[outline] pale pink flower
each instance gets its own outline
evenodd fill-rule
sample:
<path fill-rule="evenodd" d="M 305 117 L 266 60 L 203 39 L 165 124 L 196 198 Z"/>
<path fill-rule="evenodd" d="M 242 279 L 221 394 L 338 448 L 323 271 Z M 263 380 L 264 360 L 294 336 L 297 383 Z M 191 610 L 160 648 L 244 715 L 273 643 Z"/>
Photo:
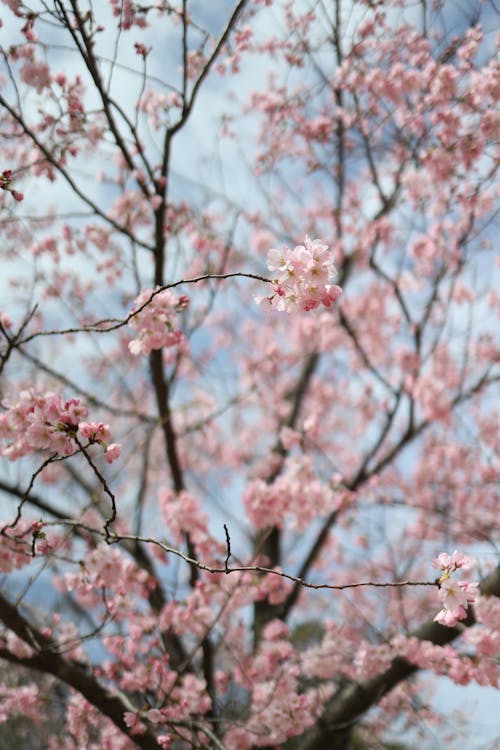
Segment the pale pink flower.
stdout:
<path fill-rule="evenodd" d="M 432 566 L 437 569 L 450 573 L 457 569 L 462 568 L 465 570 L 471 569 L 475 564 L 474 558 L 467 556 L 462 553 L 455 550 L 451 556 L 444 552 L 439 554 L 438 557 L 432 560 Z"/>
<path fill-rule="evenodd" d="M 130 733 L 133 735 L 143 734 L 146 730 L 145 725 L 141 722 L 136 714 L 131 712 L 124 712 L 124 719 L 125 723 L 130 730 Z"/>
<path fill-rule="evenodd" d="M 173 740 L 173 739 L 172 735 L 164 734 L 160 735 L 159 734 L 157 738 L 156 738 L 158 743 L 162 749 L 163 750 L 169 750 L 170 747 Z"/>
<path fill-rule="evenodd" d="M 433 619 L 441 624 L 451 627 L 456 625 L 457 621 L 465 619 L 467 614 L 468 605 L 474 602 L 477 596 L 478 582 L 467 582 L 463 580 L 453 581 L 450 576 L 456 570 L 460 569 L 469 570 L 475 563 L 474 559 L 455 550 L 452 555 L 441 553 L 432 562 L 433 567 L 443 572 L 437 582 L 439 586 L 439 596 L 444 607 Z"/>
<path fill-rule="evenodd" d="M 159 723 L 163 721 L 163 717 L 161 711 L 158 709 L 151 709 L 146 712 L 145 716 L 150 722 L 155 724 Z"/>
<path fill-rule="evenodd" d="M 111 443 L 107 448 L 104 454 L 104 459 L 105 457 L 106 462 L 111 464 L 114 461 L 119 458 L 121 451 L 121 445 L 119 444 Z"/>
<path fill-rule="evenodd" d="M 468 605 L 474 603 L 477 595 L 478 582 L 469 583 L 465 581 L 456 581 L 448 578 L 440 584 L 439 595 L 443 604 L 443 608 L 433 619 L 443 625 L 452 627 L 456 625 L 458 620 L 462 620 L 466 618 Z"/>

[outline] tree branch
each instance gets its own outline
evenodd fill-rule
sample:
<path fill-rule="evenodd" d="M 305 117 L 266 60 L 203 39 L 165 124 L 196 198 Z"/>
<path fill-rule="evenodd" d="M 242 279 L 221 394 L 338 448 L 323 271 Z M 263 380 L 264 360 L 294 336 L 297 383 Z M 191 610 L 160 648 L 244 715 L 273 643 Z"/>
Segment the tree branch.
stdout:
<path fill-rule="evenodd" d="M 0 593 L 0 618 L 4 625 L 35 651 L 31 656 L 22 658 L 16 656 L 4 648 L 0 648 L 0 658 L 55 676 L 65 684 L 78 692 L 101 713 L 108 718 L 139 747 L 145 750 L 158 750 L 159 746 L 154 736 L 147 730 L 141 735 L 132 735 L 124 719 L 125 712 L 137 710 L 124 695 L 110 692 L 87 670 L 81 664 L 65 658 L 57 652 L 57 644 L 31 624 L 4 596 Z"/>

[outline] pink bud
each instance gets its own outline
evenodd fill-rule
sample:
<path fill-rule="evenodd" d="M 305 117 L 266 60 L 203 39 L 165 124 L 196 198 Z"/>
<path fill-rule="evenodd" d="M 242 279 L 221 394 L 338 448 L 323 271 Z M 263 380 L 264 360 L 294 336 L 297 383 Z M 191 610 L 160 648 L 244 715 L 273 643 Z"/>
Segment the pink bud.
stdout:
<path fill-rule="evenodd" d="M 105 452 L 104 457 L 107 463 L 111 464 L 114 461 L 119 458 L 121 451 L 121 445 L 112 443 L 114 444 L 110 444 Z"/>

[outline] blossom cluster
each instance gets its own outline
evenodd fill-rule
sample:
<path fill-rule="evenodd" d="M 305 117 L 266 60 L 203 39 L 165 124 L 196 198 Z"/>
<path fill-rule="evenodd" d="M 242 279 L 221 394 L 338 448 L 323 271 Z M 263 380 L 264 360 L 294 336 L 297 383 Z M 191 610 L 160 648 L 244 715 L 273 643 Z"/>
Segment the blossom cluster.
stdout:
<path fill-rule="evenodd" d="M 439 588 L 439 594 L 443 607 L 433 620 L 450 627 L 456 626 L 458 620 L 466 619 L 468 605 L 476 601 L 478 582 L 469 582 L 462 580 L 455 581 L 450 577 L 453 572 L 459 569 L 469 570 L 476 563 L 473 559 L 455 550 L 451 556 L 445 553 L 441 553 L 432 562 L 433 567 L 443 572 L 438 580 Z"/>
<path fill-rule="evenodd" d="M 78 435 L 90 444 L 99 444 L 104 450 L 105 460 L 109 463 L 117 459 L 120 453 L 120 445 L 108 442 L 111 436 L 109 426 L 98 423 L 91 423 L 83 421 L 87 415 L 87 408 L 77 399 L 63 400 L 61 394 L 48 393 L 42 394 L 30 390 L 21 392 L 17 403 L 7 406 L 7 410 L 0 415 L 0 439 L 7 441 L 7 445 L 0 446 L 0 454 L 12 461 L 34 451 L 45 450 L 60 456 L 70 456 L 80 449 Z"/>
<path fill-rule="evenodd" d="M 147 572 L 137 568 L 133 562 L 116 548 L 112 548 L 103 543 L 84 554 L 77 571 L 66 572 L 58 583 L 60 589 L 67 592 L 71 591 L 80 604 L 85 607 L 94 606 L 100 602 L 103 588 L 107 588 L 110 596 L 113 594 L 113 610 L 126 608 L 131 596 L 137 596 L 143 598 L 147 595 L 149 583 L 149 577 Z"/>
<path fill-rule="evenodd" d="M 281 526 L 286 521 L 295 529 L 302 531 L 318 516 L 325 516 L 339 507 L 340 495 L 334 491 L 330 485 L 317 478 L 311 456 L 298 456 L 287 458 L 282 473 L 270 484 L 258 478 L 247 483 L 243 496 L 243 501 L 246 514 L 256 529 L 262 529 L 268 526 Z"/>
<path fill-rule="evenodd" d="M 231 727 L 225 737 L 225 745 L 230 748 L 242 748 L 246 750 L 256 746 L 281 746 L 289 737 L 302 734 L 306 728 L 314 724 L 318 699 L 318 694 L 315 689 L 300 690 L 300 666 L 298 662 L 298 655 L 289 640 L 288 626 L 277 620 L 271 620 L 263 630 L 263 637 L 258 651 L 252 660 L 243 659 L 235 670 L 236 681 L 246 688 L 251 683 L 251 714 L 246 726 Z"/>
<path fill-rule="evenodd" d="M 129 343 L 129 351 L 136 356 L 141 354 L 147 356 L 152 350 L 167 347 L 173 347 L 182 343 L 184 338 L 183 333 L 174 325 L 177 314 L 188 306 L 188 298 L 183 295 L 177 297 L 168 289 L 156 293 L 151 289 L 146 289 L 141 292 L 136 299 L 132 310 L 133 314 L 128 323 L 130 327 L 138 333 L 138 337 Z"/>
<path fill-rule="evenodd" d="M 257 303 L 264 301 L 272 308 L 290 313 L 300 311 L 309 311 L 317 308 L 321 305 L 330 308 L 343 291 L 340 287 L 329 283 L 336 274 L 336 270 L 330 248 L 319 239 L 312 240 L 306 236 L 304 245 L 298 245 L 292 250 L 286 246 L 282 246 L 280 250 L 272 248 L 268 251 L 267 262 L 268 267 L 271 272 L 278 272 L 274 284 L 274 294 L 269 297 L 260 297 L 256 298 Z"/>

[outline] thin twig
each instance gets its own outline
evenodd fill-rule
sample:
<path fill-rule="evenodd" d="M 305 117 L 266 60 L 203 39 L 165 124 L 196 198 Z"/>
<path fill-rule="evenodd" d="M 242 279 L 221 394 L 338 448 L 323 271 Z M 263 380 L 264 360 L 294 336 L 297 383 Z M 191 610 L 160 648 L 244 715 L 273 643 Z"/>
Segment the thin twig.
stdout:
<path fill-rule="evenodd" d="M 122 541 L 140 542 L 157 546 L 166 553 L 175 555 L 190 565 L 211 574 L 224 574 L 253 572 L 274 575 L 287 579 L 304 587 L 316 590 L 324 589 L 333 590 L 342 590 L 365 587 L 386 588 L 396 588 L 408 586 L 437 586 L 436 581 L 414 581 L 410 580 L 396 581 L 370 581 L 352 582 L 340 584 L 320 583 L 315 584 L 288 573 L 276 569 L 258 565 L 242 565 L 231 567 L 227 566 L 227 557 L 223 566 L 208 565 L 154 538 L 123 534 L 110 534 L 103 531 L 72 520 L 64 520 L 45 523 L 45 525 L 68 525 L 105 538 L 109 544 L 116 544 Z"/>
<path fill-rule="evenodd" d="M 229 560 L 231 556 L 231 546 L 230 537 L 227 525 L 224 523 L 223 527 L 224 526 L 226 541 L 226 546 L 227 552 L 225 560 L 225 572 L 228 573 L 230 572 L 228 566 Z"/>
<path fill-rule="evenodd" d="M 195 283 L 207 280 L 221 280 L 237 277 L 251 278 L 266 283 L 274 283 L 274 280 L 255 274 L 243 272 L 234 272 L 222 274 L 212 274 L 208 273 L 200 276 L 188 279 L 182 279 L 159 287 L 154 290 L 143 304 L 122 319 L 114 318 L 108 318 L 97 321 L 89 325 L 85 326 L 56 330 L 36 332 L 18 342 L 20 346 L 40 336 L 47 336 L 73 334 L 86 332 L 105 333 L 118 329 L 128 324 L 128 322 L 146 308 L 155 297 L 162 292 L 169 289 L 175 288 L 184 284 Z M 107 324 L 111 324 L 106 327 L 101 327 Z"/>

